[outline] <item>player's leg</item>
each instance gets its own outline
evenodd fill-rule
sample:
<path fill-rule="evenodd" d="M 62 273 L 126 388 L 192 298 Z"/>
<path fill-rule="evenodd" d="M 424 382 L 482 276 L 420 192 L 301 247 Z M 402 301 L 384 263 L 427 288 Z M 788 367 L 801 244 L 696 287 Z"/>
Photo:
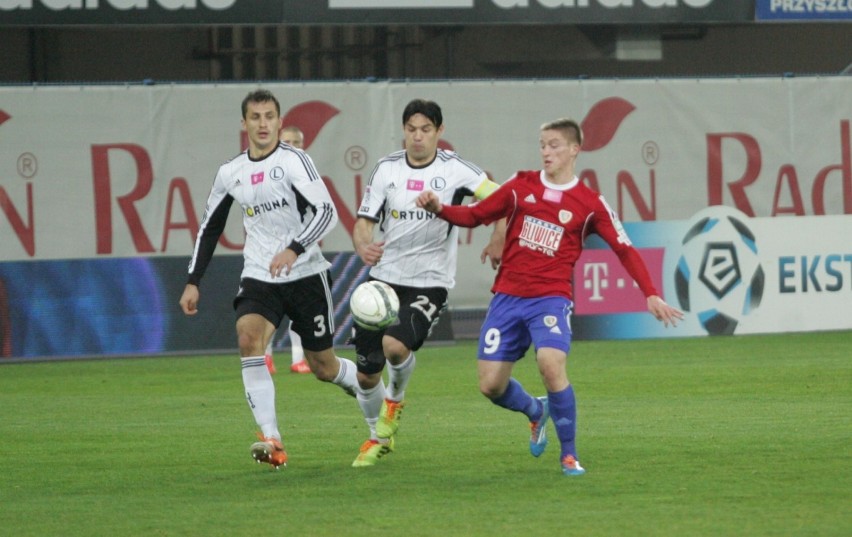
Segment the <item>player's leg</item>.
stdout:
<path fill-rule="evenodd" d="M 303 349 L 311 370 L 317 379 L 336 384 L 349 394 L 354 396 L 357 388 L 356 367 L 355 363 L 348 359 L 336 356 L 333 346 L 334 326 L 334 309 L 332 299 L 330 274 L 326 272 L 310 276 L 285 284 L 286 299 L 286 312 L 293 322 L 292 327 L 301 336 Z"/>
<path fill-rule="evenodd" d="M 291 364 L 290 369 L 291 373 L 305 374 L 311 372 L 304 355 L 304 350 L 302 346 L 301 336 L 293 329 L 291 320 L 288 324 L 288 331 L 291 343 Z"/>
<path fill-rule="evenodd" d="M 576 432 L 576 403 L 573 388 L 568 379 L 566 371 L 567 354 L 570 349 L 571 338 L 570 315 L 571 302 L 566 299 L 555 297 L 550 297 L 539 300 L 535 307 L 538 313 L 529 320 L 529 328 L 536 350 L 536 357 L 541 377 L 547 392 L 548 407 L 561 445 L 560 458 L 565 475 L 582 475 L 585 471 L 579 463 L 575 444 Z"/>
<path fill-rule="evenodd" d="M 385 386 L 382 380 L 382 372 L 385 365 L 385 359 L 382 350 L 382 331 L 369 331 L 356 326 L 354 330 L 353 342 L 356 348 L 359 387 L 356 396 L 359 405 L 370 433 L 369 438 L 361 445 L 358 455 L 351 466 L 356 467 L 362 467 L 373 466 L 382 457 L 393 450 L 393 439 L 379 439 L 376 433 L 376 426 L 385 397 Z"/>
<path fill-rule="evenodd" d="M 371 438 L 378 438 L 376 434 L 376 425 L 386 393 L 385 386 L 380 373 L 372 376 L 368 379 L 364 378 L 363 374 L 358 372 L 359 384 L 359 389 L 356 397 L 369 430 Z"/>
<path fill-rule="evenodd" d="M 275 374 L 277 371 L 274 363 L 273 350 L 273 346 L 275 333 L 274 331 L 268 339 L 265 351 L 265 361 L 268 368 L 271 374 Z"/>
<path fill-rule="evenodd" d="M 416 366 L 416 357 L 412 349 L 402 341 L 391 335 L 386 333 L 382 339 L 382 344 L 383 352 L 388 362 L 388 396 L 393 400 L 399 401 L 404 400 L 405 390 Z M 412 332 L 407 325 L 407 331 Z"/>
<path fill-rule="evenodd" d="M 387 393 L 382 402 L 376 429 L 379 438 L 389 439 L 397 432 L 405 403 L 405 391 L 416 365 L 416 356 L 410 348 L 394 337 L 385 334 L 382 343 L 383 351 L 388 360 L 388 388 Z"/>
<path fill-rule="evenodd" d="M 332 383 L 338 386 L 351 396 L 355 396 L 357 389 L 357 369 L 355 363 L 346 358 L 337 356 L 332 346 L 324 349 L 311 349 L 313 343 L 306 338 L 304 343 L 305 355 L 311 371 L 318 380 Z"/>
<path fill-rule="evenodd" d="M 266 462 L 277 468 L 286 464 L 287 460 L 278 426 L 275 402 L 275 387 L 269 370 L 266 365 L 264 354 L 265 347 L 275 328 L 275 323 L 280 321 L 280 314 L 270 296 L 274 296 L 274 286 L 254 280 L 244 279 L 241 283 L 241 291 L 234 303 L 237 318 L 236 327 L 240 352 L 243 382 L 247 401 L 260 431 L 258 435 L 260 440 L 251 446 L 251 453 L 258 462 Z"/>
<path fill-rule="evenodd" d="M 523 357 L 529 347 L 531 340 L 526 324 L 525 299 L 497 294 L 492 300 L 481 331 L 478 355 L 479 390 L 496 405 L 513 411 L 522 413 L 528 417 L 530 432 L 530 451 L 535 456 L 539 456 L 547 445 L 546 424 L 549 417 L 547 401 L 545 397 L 536 398 L 529 394 L 517 380 L 511 376 L 514 363 Z"/>
<path fill-rule="evenodd" d="M 541 374 L 547 388 L 547 400 L 550 413 L 561 447 L 560 457 L 565 475 L 580 475 L 586 472 L 579 463 L 575 442 L 576 436 L 576 421 L 577 411 L 574 390 L 565 373 L 566 354 L 562 352 L 551 348 L 542 347 L 537 354 Z"/>
<path fill-rule="evenodd" d="M 352 463 L 355 468 L 375 465 L 378 460 L 394 450 L 394 438 L 379 438 L 376 434 L 376 424 L 379 420 L 379 414 L 385 399 L 385 386 L 380 372 L 374 375 L 375 385 L 367 388 L 362 384 L 357 394 L 358 404 L 370 431 L 370 437 L 362 444 L 358 451 L 358 455 Z M 358 376 L 360 380 L 363 375 L 359 372 Z"/>
<path fill-rule="evenodd" d="M 240 347 L 242 374 L 248 403 L 252 411 L 264 437 L 271 437 L 280 438 L 275 409 L 275 387 L 271 376 L 265 364 L 262 347 L 263 335 L 267 327 L 271 327 L 271 323 L 262 316 L 255 313 L 248 313 L 238 318 L 236 326 Z"/>
<path fill-rule="evenodd" d="M 398 321 L 386 329 L 382 341 L 383 352 L 388 362 L 388 380 L 387 395 L 381 409 L 377 430 L 378 438 L 390 438 L 397 432 L 405 403 L 405 392 L 416 365 L 415 353 L 423 344 L 438 321 L 441 313 L 446 310 L 447 290 L 443 288 L 414 288 L 393 285 L 393 288 L 400 300 L 400 308 Z"/>
<path fill-rule="evenodd" d="M 386 391 L 382 376 L 386 361 L 382 349 L 383 331 L 368 331 L 356 325 L 353 330 L 353 336 L 352 340 L 355 346 L 357 366 L 358 371 L 357 375 L 359 387 L 357 398 L 372 438 L 377 438 L 375 434 L 376 424 Z"/>

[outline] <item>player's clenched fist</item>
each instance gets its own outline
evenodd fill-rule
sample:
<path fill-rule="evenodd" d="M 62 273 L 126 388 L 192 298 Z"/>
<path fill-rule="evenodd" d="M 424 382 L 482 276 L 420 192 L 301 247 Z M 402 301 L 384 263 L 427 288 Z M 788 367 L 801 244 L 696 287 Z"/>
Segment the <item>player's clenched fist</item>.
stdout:
<path fill-rule="evenodd" d="M 179 302 L 183 312 L 187 315 L 195 315 L 197 312 L 197 306 L 199 299 L 199 290 L 197 286 L 192 284 L 187 284 Z"/>
<path fill-rule="evenodd" d="M 416 201 L 417 206 L 433 213 L 440 213 L 442 209 L 441 203 L 437 195 L 431 191 L 425 191 L 419 195 Z"/>

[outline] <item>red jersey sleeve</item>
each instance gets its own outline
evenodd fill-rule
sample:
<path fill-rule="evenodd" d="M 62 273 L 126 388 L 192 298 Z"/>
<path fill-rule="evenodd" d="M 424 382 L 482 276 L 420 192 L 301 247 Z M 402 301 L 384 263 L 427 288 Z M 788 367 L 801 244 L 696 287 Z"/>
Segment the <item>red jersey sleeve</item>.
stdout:
<path fill-rule="evenodd" d="M 636 249 L 632 246 L 628 246 L 615 251 L 621 263 L 639 286 L 646 298 L 652 296 L 659 294 L 654 285 L 644 262 Z"/>
<path fill-rule="evenodd" d="M 599 207 L 595 208 L 593 223 L 593 230 L 604 239 L 615 253 L 624 267 L 639 286 L 644 295 L 648 297 L 659 294 L 655 287 L 645 264 L 637 250 L 634 248 L 619 219 L 602 197 L 598 197 Z"/>
<path fill-rule="evenodd" d="M 487 225 L 508 215 L 514 206 L 514 191 L 504 184 L 485 199 L 469 205 L 452 205 L 444 204 L 438 216 L 454 225 L 469 228 L 481 225 Z"/>
<path fill-rule="evenodd" d="M 475 227 L 483 223 L 477 219 L 473 211 L 473 206 L 469 205 L 451 205 L 447 204 L 442 206 L 442 209 L 438 216 L 443 219 L 454 225 L 469 228 Z"/>

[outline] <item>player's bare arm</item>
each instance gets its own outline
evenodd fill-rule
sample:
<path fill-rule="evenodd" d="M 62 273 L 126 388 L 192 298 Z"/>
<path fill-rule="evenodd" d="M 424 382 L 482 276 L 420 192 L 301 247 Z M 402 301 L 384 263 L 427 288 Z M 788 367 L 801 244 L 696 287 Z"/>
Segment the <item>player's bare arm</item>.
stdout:
<path fill-rule="evenodd" d="M 660 297 L 656 295 L 653 295 L 647 298 L 647 304 L 649 312 L 653 315 L 667 327 L 671 324 L 673 327 L 677 325 L 677 321 L 683 320 L 684 314 L 679 310 L 669 305 Z"/>
<path fill-rule="evenodd" d="M 416 201 L 416 205 L 419 207 L 436 214 L 440 213 L 442 209 L 442 205 L 437 195 L 431 191 L 425 191 L 419 195 Z"/>
<path fill-rule="evenodd" d="M 495 222 L 494 227 L 489 242 L 483 250 L 480 257 L 483 265 L 489 258 L 492 268 L 496 270 L 499 266 L 502 260 L 503 247 L 505 243 L 506 225 L 506 219 L 504 218 Z"/>
<path fill-rule="evenodd" d="M 199 288 L 193 284 L 187 284 L 181 297 L 179 302 L 183 312 L 187 315 L 194 315 L 198 312 L 197 307 L 199 300 Z"/>
<path fill-rule="evenodd" d="M 359 217 L 355 224 L 352 237 L 354 249 L 365 264 L 369 266 L 375 266 L 380 261 L 384 251 L 384 241 L 378 242 L 373 242 L 373 231 L 376 223 L 366 218 Z"/>

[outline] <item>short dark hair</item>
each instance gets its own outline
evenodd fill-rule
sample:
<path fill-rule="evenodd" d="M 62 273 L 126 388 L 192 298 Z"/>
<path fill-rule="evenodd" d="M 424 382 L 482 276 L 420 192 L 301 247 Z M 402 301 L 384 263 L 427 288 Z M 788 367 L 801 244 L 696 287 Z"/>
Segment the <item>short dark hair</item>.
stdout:
<path fill-rule="evenodd" d="M 243 99 L 241 107 L 243 120 L 246 118 L 248 105 L 250 103 L 263 103 L 272 101 L 275 105 L 277 115 L 280 117 L 280 105 L 277 99 L 269 90 L 259 89 L 251 92 Z"/>
<path fill-rule="evenodd" d="M 548 130 L 556 130 L 561 131 L 567 140 L 576 142 L 577 144 L 582 146 L 583 136 L 581 128 L 575 120 L 566 118 L 562 118 L 543 124 L 540 129 L 541 131 Z"/>
<path fill-rule="evenodd" d="M 403 112 L 402 119 L 402 123 L 404 126 L 412 116 L 419 113 L 423 115 L 427 118 L 434 124 L 436 128 L 441 127 L 442 123 L 442 112 L 440 106 L 433 101 L 422 99 L 414 99 L 408 103 Z"/>

